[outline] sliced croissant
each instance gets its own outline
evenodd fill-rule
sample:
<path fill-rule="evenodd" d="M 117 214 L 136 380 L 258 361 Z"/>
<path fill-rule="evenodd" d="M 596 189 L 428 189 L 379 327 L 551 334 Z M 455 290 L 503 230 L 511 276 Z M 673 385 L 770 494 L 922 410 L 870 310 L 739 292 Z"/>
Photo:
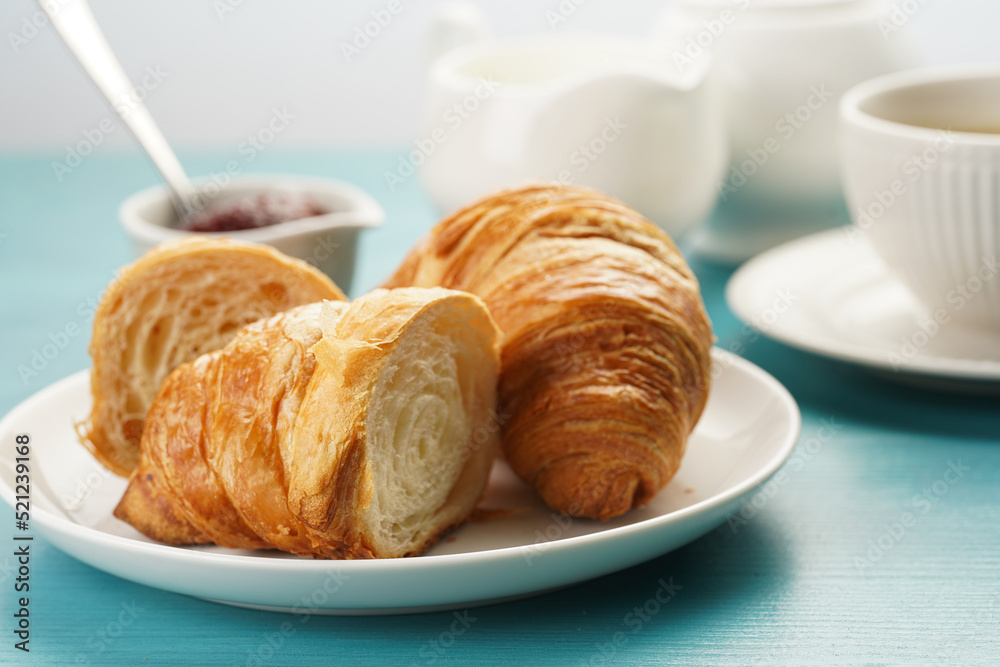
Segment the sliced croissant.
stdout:
<path fill-rule="evenodd" d="M 451 528 L 465 521 L 483 492 L 500 437 L 494 414 L 498 365 L 498 331 L 484 304 L 473 295 L 442 289 L 378 290 L 350 304 L 326 303 L 303 306 L 250 325 L 223 348 L 179 367 L 167 378 L 149 413 L 141 444 L 141 461 L 115 514 L 155 540 L 176 544 L 207 542 L 242 548 L 271 547 L 302 555 L 324 558 L 396 557 L 419 554 Z"/>
<path fill-rule="evenodd" d="M 677 471 L 690 433 L 705 406 L 710 380 L 712 333 L 695 278 L 675 245 L 661 230 L 619 201 L 587 189 L 554 185 L 529 187 L 501 192 L 460 210 L 440 223 L 415 246 L 386 287 L 440 285 L 475 293 L 484 299 L 504 335 L 499 398 L 505 415 L 503 452 L 516 473 L 534 486 L 551 509 L 575 516 L 608 519 L 649 502 Z"/>
<path fill-rule="evenodd" d="M 96 313 L 90 352 L 94 363 L 91 378 L 93 405 L 89 421 L 84 425 L 83 442 L 103 465 L 117 474 L 127 477 L 138 463 L 140 439 L 146 413 L 163 380 L 174 367 L 227 344 L 244 325 L 296 306 L 323 300 L 346 300 L 344 294 L 324 275 L 304 262 L 287 257 L 269 247 L 214 238 L 193 236 L 179 241 L 160 245 L 123 270 L 102 297 Z"/>

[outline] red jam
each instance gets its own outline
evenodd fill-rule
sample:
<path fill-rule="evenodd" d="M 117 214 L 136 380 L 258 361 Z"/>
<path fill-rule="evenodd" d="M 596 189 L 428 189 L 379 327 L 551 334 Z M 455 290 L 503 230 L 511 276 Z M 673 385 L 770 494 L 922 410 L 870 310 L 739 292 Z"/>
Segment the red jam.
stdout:
<path fill-rule="evenodd" d="M 259 228 L 308 217 L 322 215 L 329 212 L 305 196 L 288 192 L 270 192 L 247 197 L 226 200 L 210 204 L 187 220 L 182 228 L 192 232 L 226 232 Z"/>

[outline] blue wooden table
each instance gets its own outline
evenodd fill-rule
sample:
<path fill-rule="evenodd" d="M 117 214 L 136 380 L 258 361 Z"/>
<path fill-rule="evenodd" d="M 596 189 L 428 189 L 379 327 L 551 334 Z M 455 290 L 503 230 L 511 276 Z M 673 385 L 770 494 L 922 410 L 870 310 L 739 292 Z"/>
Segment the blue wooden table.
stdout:
<path fill-rule="evenodd" d="M 1000 664 L 1000 401 L 996 398 L 939 394 L 893 385 L 846 365 L 801 353 L 747 333 L 726 308 L 722 292 L 731 270 L 694 261 L 721 347 L 741 340 L 745 356 L 776 376 L 794 394 L 803 412 L 802 437 L 777 494 L 694 543 L 639 566 L 556 593 L 474 610 L 458 625 L 452 612 L 392 617 L 315 617 L 293 625 L 285 615 L 225 607 L 133 584 L 82 564 L 36 538 L 31 561 L 31 653 L 14 650 L 15 564 L 12 511 L 0 512 L 0 664 L 83 664 L 463 664 L 496 663 L 571 664 L 896 664 L 907 663 Z M 118 203 L 128 194 L 156 182 L 155 174 L 138 155 L 94 154 L 59 181 L 47 156 L 3 156 L 0 164 L 0 414 L 47 384 L 89 365 L 86 353 L 92 305 L 117 268 L 132 259 L 115 217 Z M 436 217 L 413 177 L 390 192 L 381 175 L 394 167 L 397 152 L 386 150 L 335 154 L 262 155 L 253 169 L 340 177 L 369 190 L 387 210 L 387 225 L 364 236 L 355 296 L 378 284 Z M 17 370 L 55 334 L 80 328 L 36 376 L 22 378 Z M 670 603 L 651 615 L 641 611 L 663 578 L 681 586 Z M 221 169 L 231 155 L 185 155 L 190 173 L 202 174 Z"/>

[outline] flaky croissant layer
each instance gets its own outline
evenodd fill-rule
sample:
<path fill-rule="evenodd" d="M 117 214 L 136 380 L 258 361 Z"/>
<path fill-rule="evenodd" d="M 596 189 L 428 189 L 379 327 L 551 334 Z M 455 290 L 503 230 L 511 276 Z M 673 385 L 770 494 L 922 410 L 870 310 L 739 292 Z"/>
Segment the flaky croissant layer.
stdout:
<path fill-rule="evenodd" d="M 93 405 L 89 419 L 83 426 L 82 441 L 101 463 L 120 476 L 128 476 L 137 466 L 146 413 L 166 376 L 177 366 L 226 345 L 244 325 L 300 305 L 326 300 L 346 301 L 346 297 L 326 276 L 307 264 L 266 246 L 217 238 L 193 236 L 158 246 L 124 269 L 103 295 L 95 316 L 90 352 L 94 362 L 91 378 Z"/>
<path fill-rule="evenodd" d="M 139 465 L 115 514 L 155 540 L 175 544 L 206 543 L 249 549 L 272 548 L 320 558 L 398 557 L 420 553 L 449 529 L 466 520 L 483 492 L 498 443 L 489 418 L 495 405 L 498 364 L 498 331 L 484 304 L 473 295 L 442 289 L 378 290 L 352 303 L 326 302 L 299 307 L 246 327 L 225 347 L 179 367 L 166 378 L 147 416 Z"/>
<path fill-rule="evenodd" d="M 672 241 L 657 227 L 618 201 L 587 189 L 554 185 L 529 187 L 497 193 L 447 217 L 416 245 L 386 286 L 439 286 L 472 292 L 483 298 L 504 335 L 499 398 L 510 419 L 504 425 L 503 452 L 516 473 L 535 487 L 550 508 L 575 516 L 608 519 L 647 503 L 677 472 L 689 435 L 701 415 L 709 392 L 712 332 L 695 277 Z"/>

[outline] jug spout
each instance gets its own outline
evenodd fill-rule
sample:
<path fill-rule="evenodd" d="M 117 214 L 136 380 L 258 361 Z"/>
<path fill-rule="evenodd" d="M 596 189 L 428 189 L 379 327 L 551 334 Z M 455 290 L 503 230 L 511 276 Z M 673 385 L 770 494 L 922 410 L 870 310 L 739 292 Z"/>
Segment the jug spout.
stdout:
<path fill-rule="evenodd" d="M 476 4 L 463 0 L 452 0 L 436 6 L 433 13 L 427 40 L 427 62 L 431 63 L 441 56 L 461 46 L 485 40 L 490 34 L 489 23 L 484 11 Z"/>

